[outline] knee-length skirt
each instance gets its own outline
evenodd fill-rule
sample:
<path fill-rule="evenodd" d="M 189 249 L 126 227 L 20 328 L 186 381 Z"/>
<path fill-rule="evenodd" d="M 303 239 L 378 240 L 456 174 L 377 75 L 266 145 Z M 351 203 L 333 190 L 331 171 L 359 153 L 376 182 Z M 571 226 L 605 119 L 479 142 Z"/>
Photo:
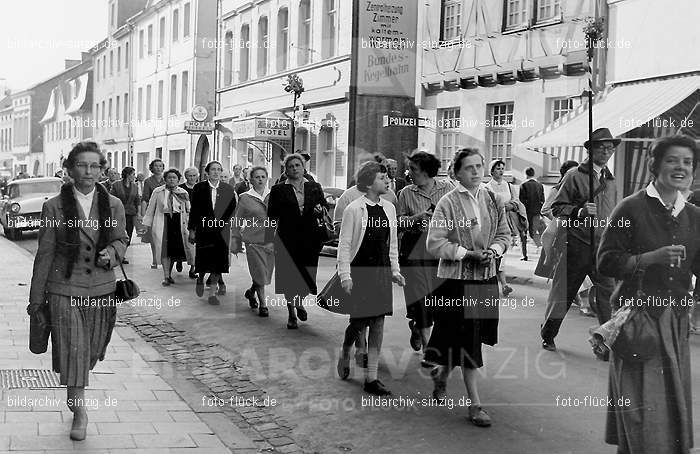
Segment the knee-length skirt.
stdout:
<path fill-rule="evenodd" d="M 274 267 L 274 249 L 272 244 L 265 244 L 245 243 L 246 255 L 249 272 L 253 282 L 257 285 L 261 286 L 270 284 Z"/>

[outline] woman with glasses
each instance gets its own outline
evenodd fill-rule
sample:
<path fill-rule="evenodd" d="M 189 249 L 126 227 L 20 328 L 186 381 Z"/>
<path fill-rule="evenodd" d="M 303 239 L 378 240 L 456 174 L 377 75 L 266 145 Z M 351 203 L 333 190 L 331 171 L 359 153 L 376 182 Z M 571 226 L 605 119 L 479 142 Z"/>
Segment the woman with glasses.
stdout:
<path fill-rule="evenodd" d="M 67 387 L 67 404 L 74 415 L 69 437 L 74 440 L 85 440 L 88 421 L 84 389 L 89 383 L 89 373 L 99 361 L 104 359 L 116 319 L 116 307 L 114 297 L 116 278 L 113 269 L 124 256 L 129 241 L 126 235 L 124 207 L 118 198 L 111 196 L 103 186 L 97 183 L 100 174 L 107 161 L 95 142 L 81 142 L 74 146 L 64 163 L 73 181 L 63 185 L 59 194 L 44 203 L 41 215 L 42 222 L 38 237 L 38 249 L 35 257 L 27 312 L 41 325 L 50 325 L 52 348 L 52 368 L 60 376 L 60 384 Z M 46 305 L 50 316 L 46 317 Z"/>

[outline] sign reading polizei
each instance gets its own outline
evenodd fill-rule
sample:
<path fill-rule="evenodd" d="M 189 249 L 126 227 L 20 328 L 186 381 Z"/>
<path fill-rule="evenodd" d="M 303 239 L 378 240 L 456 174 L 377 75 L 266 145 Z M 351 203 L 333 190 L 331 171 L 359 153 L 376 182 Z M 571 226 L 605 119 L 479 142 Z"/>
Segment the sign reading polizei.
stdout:
<path fill-rule="evenodd" d="M 357 95 L 370 95 L 414 97 L 416 84 L 416 65 L 417 9 L 418 1 L 393 0 L 359 0 L 359 13 L 357 17 L 357 41 L 356 73 Z"/>
<path fill-rule="evenodd" d="M 214 128 L 214 122 L 210 121 L 185 121 L 184 125 L 184 129 L 190 134 L 209 134 L 213 132 Z"/>

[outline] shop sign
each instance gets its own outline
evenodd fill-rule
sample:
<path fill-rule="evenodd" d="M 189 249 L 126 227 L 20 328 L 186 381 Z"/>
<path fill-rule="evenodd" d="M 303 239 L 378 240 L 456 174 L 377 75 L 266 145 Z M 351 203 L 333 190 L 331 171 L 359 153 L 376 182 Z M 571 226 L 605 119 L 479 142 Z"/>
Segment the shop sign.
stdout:
<path fill-rule="evenodd" d="M 214 122 L 210 121 L 185 121 L 184 125 L 184 129 L 190 134 L 211 134 L 214 129 Z"/>

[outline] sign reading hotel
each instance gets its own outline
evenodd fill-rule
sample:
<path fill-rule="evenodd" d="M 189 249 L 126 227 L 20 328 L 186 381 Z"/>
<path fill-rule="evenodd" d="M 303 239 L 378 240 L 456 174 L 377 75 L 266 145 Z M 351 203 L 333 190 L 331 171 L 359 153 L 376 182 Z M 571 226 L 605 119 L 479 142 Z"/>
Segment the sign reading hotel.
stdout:
<path fill-rule="evenodd" d="M 291 140 L 292 123 L 290 119 L 280 118 L 247 118 L 232 122 L 231 127 L 231 139 L 264 141 L 267 140 Z"/>
<path fill-rule="evenodd" d="M 362 95 L 370 95 L 414 97 L 416 84 L 416 64 L 417 6 L 419 2 L 414 0 L 357 0 L 359 5 L 357 36 L 357 94 Z"/>

